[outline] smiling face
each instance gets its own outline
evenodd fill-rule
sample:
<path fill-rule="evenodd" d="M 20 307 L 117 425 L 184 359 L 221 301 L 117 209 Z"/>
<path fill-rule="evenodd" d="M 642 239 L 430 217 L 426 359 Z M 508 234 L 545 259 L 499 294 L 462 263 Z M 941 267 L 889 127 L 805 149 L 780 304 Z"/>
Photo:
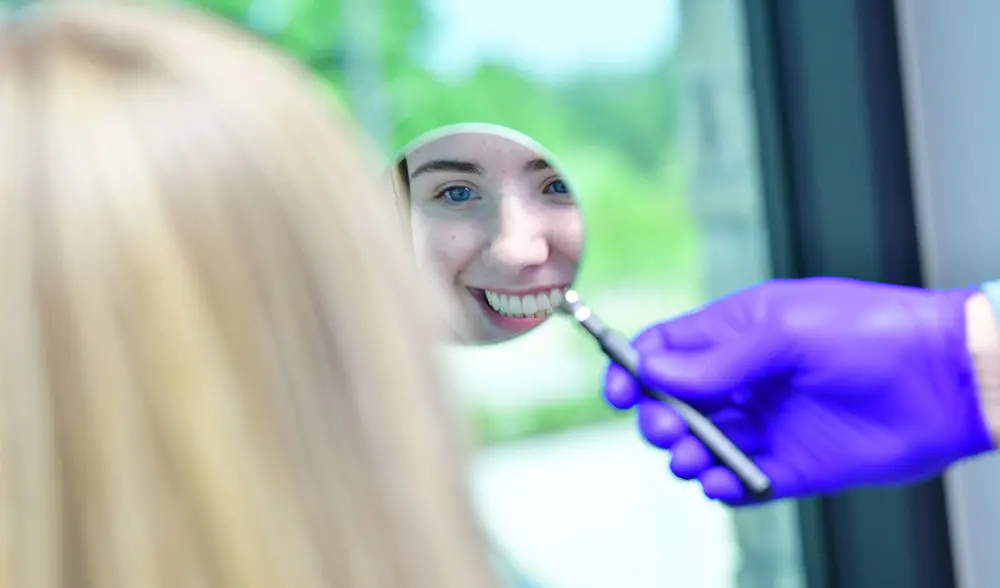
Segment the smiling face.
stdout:
<path fill-rule="evenodd" d="M 409 183 L 411 222 L 415 251 L 422 266 L 439 274 L 455 291 L 466 320 L 469 343 L 501 342 L 536 327 L 548 316 L 576 275 L 583 239 L 582 219 L 577 203 L 564 178 L 536 150 L 501 136 L 476 131 L 441 137 L 406 154 L 406 167 Z"/>

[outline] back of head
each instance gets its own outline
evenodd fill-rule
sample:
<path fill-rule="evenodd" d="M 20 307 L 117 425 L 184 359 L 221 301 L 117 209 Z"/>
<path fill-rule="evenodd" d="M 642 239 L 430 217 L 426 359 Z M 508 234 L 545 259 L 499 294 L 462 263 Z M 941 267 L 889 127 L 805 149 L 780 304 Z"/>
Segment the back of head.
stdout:
<path fill-rule="evenodd" d="M 24 588 L 322 588 L 470 588 L 494 584 L 464 489 L 462 465 L 445 402 L 438 394 L 433 353 L 438 334 L 397 229 L 398 221 L 345 117 L 336 117 L 308 74 L 235 29 L 185 9 L 73 4 L 46 7 L 24 20 L 0 24 L 0 416 L 0 585 Z"/>

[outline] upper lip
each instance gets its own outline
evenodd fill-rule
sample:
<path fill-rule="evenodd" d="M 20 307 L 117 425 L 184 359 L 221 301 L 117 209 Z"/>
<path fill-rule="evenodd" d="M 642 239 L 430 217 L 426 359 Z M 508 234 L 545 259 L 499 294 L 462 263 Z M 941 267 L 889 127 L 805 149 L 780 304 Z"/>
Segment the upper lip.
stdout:
<path fill-rule="evenodd" d="M 552 285 L 521 289 L 487 288 L 480 288 L 476 287 L 473 289 L 492 292 L 500 294 L 522 296 L 543 293 L 547 293 L 553 290 L 559 290 L 563 291 L 567 289 L 568 285 L 564 284 L 562 285 Z"/>

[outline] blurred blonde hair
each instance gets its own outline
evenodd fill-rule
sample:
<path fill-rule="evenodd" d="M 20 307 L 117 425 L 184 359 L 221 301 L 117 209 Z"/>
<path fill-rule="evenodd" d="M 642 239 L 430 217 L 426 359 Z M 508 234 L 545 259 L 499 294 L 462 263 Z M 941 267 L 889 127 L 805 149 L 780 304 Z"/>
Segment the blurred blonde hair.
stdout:
<path fill-rule="evenodd" d="M 185 8 L 73 3 L 49 6 L 18 22 L 0 23 L 0 573 L 0 586 L 23 588 L 467 588 L 494 585 L 482 539 L 464 487 L 464 458 L 435 372 L 434 343 L 440 336 L 385 198 L 375 198 L 377 174 L 344 115 L 332 116 L 328 102 L 306 72 L 234 28 Z"/>

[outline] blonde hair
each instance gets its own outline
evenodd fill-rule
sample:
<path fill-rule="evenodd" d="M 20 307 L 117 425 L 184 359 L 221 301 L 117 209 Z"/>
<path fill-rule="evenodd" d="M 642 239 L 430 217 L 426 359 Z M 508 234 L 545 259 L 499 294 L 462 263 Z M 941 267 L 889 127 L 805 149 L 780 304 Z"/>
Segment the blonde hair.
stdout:
<path fill-rule="evenodd" d="M 484 545 L 464 488 L 464 459 L 435 374 L 434 344 L 439 334 L 385 199 L 370 196 L 379 190 L 375 169 L 343 115 L 335 116 L 308 74 L 238 30 L 180 7 L 50 5 L 22 21 L 0 25 L 0 586 L 24 588 L 432 588 L 494 586 Z"/>

